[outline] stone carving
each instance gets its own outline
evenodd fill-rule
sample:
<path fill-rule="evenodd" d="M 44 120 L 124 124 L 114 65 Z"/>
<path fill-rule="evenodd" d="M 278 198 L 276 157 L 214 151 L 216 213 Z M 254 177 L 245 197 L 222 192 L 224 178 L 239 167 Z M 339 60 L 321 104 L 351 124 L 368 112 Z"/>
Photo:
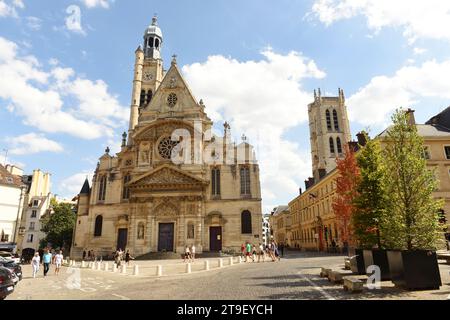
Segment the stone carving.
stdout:
<path fill-rule="evenodd" d="M 200 182 L 195 179 L 176 171 L 172 170 L 169 168 L 163 168 L 152 175 L 145 178 L 138 182 L 137 185 L 157 185 L 178 184 L 197 184 Z"/>
<path fill-rule="evenodd" d="M 138 228 L 137 239 L 142 240 L 140 239 L 144 239 L 144 223 L 140 222 L 138 225 Z"/>

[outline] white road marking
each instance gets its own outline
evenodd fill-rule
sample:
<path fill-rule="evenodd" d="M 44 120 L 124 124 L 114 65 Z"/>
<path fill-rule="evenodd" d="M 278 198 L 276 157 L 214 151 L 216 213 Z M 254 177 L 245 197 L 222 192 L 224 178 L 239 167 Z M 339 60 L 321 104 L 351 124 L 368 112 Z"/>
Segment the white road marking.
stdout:
<path fill-rule="evenodd" d="M 310 279 L 305 275 L 304 276 L 301 272 L 297 273 L 310 284 L 314 289 L 318 291 L 325 297 L 329 300 L 337 300 L 333 297 L 320 287 L 318 286 Z"/>
<path fill-rule="evenodd" d="M 120 295 L 116 294 L 112 294 L 112 295 L 122 299 L 123 300 L 132 300 L 130 298 Z"/>

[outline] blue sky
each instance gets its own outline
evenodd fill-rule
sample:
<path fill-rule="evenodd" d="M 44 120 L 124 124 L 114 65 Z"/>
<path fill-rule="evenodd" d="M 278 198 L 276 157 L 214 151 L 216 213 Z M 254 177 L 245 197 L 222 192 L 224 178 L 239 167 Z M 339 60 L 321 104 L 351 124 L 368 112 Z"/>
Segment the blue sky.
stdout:
<path fill-rule="evenodd" d="M 118 150 L 121 133 L 127 129 L 134 51 L 142 41 L 142 34 L 156 12 L 164 35 L 163 54 L 166 69 L 174 52 L 196 98 L 202 98 L 219 131 L 224 120 L 230 121 L 235 138 L 245 132 L 260 151 L 264 212 L 279 204 L 285 204 L 295 196 L 310 172 L 309 140 L 306 107 L 311 100 L 314 88 L 321 87 L 324 93 L 336 94 L 339 87 L 345 90 L 353 134 L 364 128 L 370 128 L 372 133 L 379 133 L 389 122 L 389 116 L 395 108 L 401 106 L 415 108 L 418 122 L 424 122 L 450 104 L 450 15 L 450 4 L 444 0 L 416 1 L 388 1 L 312 0 L 250 1 L 220 0 L 163 1 L 83 0 L 57 1 L 0 0 L 0 150 L 9 149 L 7 162 L 17 163 L 28 172 L 38 168 L 52 173 L 53 192 L 61 196 L 72 197 L 79 191 L 83 178 L 94 170 L 96 162 L 107 145 Z M 69 19 L 78 9 L 82 19 L 78 21 Z M 4 160 L 5 151 L 1 152 L 0 162 Z"/>

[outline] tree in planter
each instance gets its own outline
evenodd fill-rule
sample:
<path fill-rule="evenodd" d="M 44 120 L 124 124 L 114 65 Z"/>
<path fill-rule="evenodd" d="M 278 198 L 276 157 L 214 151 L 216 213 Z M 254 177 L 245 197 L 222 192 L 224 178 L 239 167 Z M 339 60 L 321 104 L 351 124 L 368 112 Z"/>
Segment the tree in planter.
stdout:
<path fill-rule="evenodd" d="M 423 249 L 436 249 L 442 232 L 442 228 L 439 223 L 439 210 L 444 206 L 442 202 L 434 199 L 432 194 L 438 187 L 434 172 L 427 168 L 424 153 L 423 139 L 419 136 L 416 126 L 409 123 L 408 114 L 402 109 L 398 109 L 392 118 L 393 125 L 387 132 L 387 143 L 384 153 L 384 161 L 386 169 L 386 190 L 388 195 L 387 202 L 387 213 L 383 220 L 384 230 L 384 237 L 389 248 L 406 250 Z"/>
<path fill-rule="evenodd" d="M 72 207 L 70 204 L 60 203 L 62 204 L 53 203 L 53 213 L 45 217 L 42 223 L 41 231 L 46 232 L 46 237 L 41 240 L 41 246 L 46 247 L 48 243 L 51 243 L 53 248 L 69 248 L 72 241 L 73 231 L 76 221 L 76 216 L 72 209 Z"/>
<path fill-rule="evenodd" d="M 387 199 L 386 188 L 386 179 L 385 168 L 381 146 L 379 140 L 370 140 L 367 134 L 365 133 L 367 144 L 362 146 L 356 157 L 358 166 L 361 174 L 359 181 L 356 187 L 357 194 L 353 202 L 355 210 L 352 216 L 352 225 L 355 239 L 357 240 L 361 247 L 367 248 L 371 248 L 376 245 L 380 249 L 384 246 L 382 238 L 384 217 L 386 212 L 386 203 Z"/>
<path fill-rule="evenodd" d="M 354 211 L 354 207 L 353 202 L 357 194 L 356 187 L 358 184 L 360 173 L 356 160 L 354 151 L 350 149 L 347 144 L 345 147 L 345 157 L 336 161 L 339 174 L 338 178 L 336 180 L 336 196 L 333 200 L 332 207 L 334 211 L 339 228 L 341 232 L 341 240 L 346 247 L 352 239 L 351 218 Z"/>

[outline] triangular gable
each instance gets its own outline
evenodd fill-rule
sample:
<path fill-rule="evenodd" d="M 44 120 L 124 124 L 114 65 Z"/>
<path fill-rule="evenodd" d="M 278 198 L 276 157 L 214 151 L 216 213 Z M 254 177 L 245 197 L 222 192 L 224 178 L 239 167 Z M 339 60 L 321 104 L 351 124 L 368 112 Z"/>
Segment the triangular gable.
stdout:
<path fill-rule="evenodd" d="M 156 189 L 154 190 L 162 189 L 185 188 L 198 187 L 202 187 L 208 183 L 204 180 L 193 175 L 166 164 L 150 172 L 140 176 L 136 178 L 129 182 L 128 186 L 133 189 Z"/>
<path fill-rule="evenodd" d="M 170 68 L 165 75 L 160 85 L 153 96 L 151 102 L 144 110 L 144 112 L 174 112 L 191 111 L 204 112 L 203 108 L 195 98 L 187 83 L 181 73 L 176 63 L 172 63 Z M 167 98 L 169 93 L 175 93 L 178 99 L 176 104 L 172 109 L 167 102 Z"/>

